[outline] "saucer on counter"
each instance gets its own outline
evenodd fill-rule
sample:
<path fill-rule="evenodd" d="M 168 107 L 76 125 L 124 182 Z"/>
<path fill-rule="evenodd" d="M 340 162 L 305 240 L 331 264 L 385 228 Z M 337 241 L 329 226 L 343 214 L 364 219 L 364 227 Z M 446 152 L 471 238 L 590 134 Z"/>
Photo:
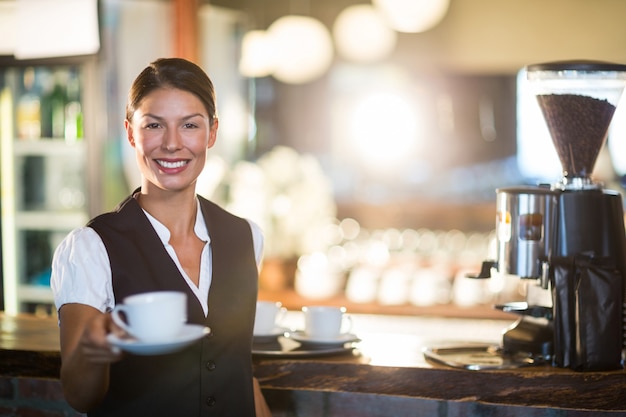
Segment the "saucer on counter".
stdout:
<path fill-rule="evenodd" d="M 265 334 L 253 334 L 253 343 L 267 343 L 275 341 L 277 337 L 285 335 L 285 333 L 289 331 L 288 329 L 281 327 L 277 327 L 269 333 Z"/>
<path fill-rule="evenodd" d="M 305 344 L 335 345 L 342 345 L 346 343 L 355 342 L 361 341 L 355 334 L 349 333 L 344 333 L 340 334 L 336 337 L 330 338 L 317 338 L 306 335 L 304 331 L 294 331 L 288 333 L 288 337 L 298 342 Z"/>
<path fill-rule="evenodd" d="M 302 343 L 287 335 L 281 335 L 269 342 L 257 342 L 253 343 L 252 353 L 254 357 L 265 358 L 279 358 L 284 359 L 289 358 L 293 359 L 302 358 L 325 357 L 329 356 L 350 355 L 359 356 L 360 354 L 356 347 L 356 343 L 334 343 L 329 344 L 313 343 Z"/>
<path fill-rule="evenodd" d="M 210 328 L 201 325 L 186 324 L 178 335 L 173 340 L 165 342 L 142 342 L 134 338 L 122 337 L 112 334 L 107 335 L 107 340 L 114 346 L 124 351 L 138 355 L 158 355 L 172 353 L 182 349 L 210 333 Z"/>

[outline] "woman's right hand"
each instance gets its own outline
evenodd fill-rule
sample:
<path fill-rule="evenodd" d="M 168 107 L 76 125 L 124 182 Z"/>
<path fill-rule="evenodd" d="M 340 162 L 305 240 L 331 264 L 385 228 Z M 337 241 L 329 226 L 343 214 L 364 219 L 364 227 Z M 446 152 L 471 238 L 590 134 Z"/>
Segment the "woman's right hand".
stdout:
<path fill-rule="evenodd" d="M 84 356 L 94 363 L 103 364 L 113 363 L 121 359 L 124 356 L 120 349 L 110 344 L 107 339 L 107 334 L 112 333 L 121 337 L 125 334 L 123 330 L 116 325 L 113 321 L 110 313 L 101 314 L 97 314 L 90 318 L 86 323 L 79 342 L 79 349 L 81 349 Z"/>
<path fill-rule="evenodd" d="M 102 312 L 90 306 L 82 304 L 65 304 L 59 310 L 61 352 L 62 361 L 61 368 L 61 379 L 66 400 L 72 407 L 81 412 L 87 412 L 102 400 L 108 389 L 110 364 L 118 361 L 123 357 L 123 353 L 109 343 L 106 336 L 110 333 L 121 334 L 121 330 L 113 323 L 110 314 Z"/>

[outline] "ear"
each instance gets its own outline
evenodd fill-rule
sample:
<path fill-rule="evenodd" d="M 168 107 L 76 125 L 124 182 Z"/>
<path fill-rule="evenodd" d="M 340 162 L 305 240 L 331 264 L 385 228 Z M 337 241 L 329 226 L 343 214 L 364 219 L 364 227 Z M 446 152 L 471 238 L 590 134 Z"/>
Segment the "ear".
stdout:
<path fill-rule="evenodd" d="M 217 138 L 217 132 L 219 123 L 217 117 L 215 117 L 211 126 L 209 133 L 209 138 L 208 142 L 207 149 L 212 147 L 215 143 Z"/>
<path fill-rule="evenodd" d="M 133 134 L 133 131 L 131 123 L 127 120 L 124 121 L 124 125 L 126 132 L 128 141 L 132 147 L 135 147 L 135 142 Z"/>

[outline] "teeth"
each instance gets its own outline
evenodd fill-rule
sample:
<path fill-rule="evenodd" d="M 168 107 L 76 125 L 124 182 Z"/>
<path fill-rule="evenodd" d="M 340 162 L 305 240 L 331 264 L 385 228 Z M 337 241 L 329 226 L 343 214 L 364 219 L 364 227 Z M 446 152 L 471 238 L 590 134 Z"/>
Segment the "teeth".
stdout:
<path fill-rule="evenodd" d="M 187 161 L 182 161 L 170 162 L 161 160 L 157 160 L 157 163 L 161 166 L 165 168 L 178 168 L 183 166 L 186 165 Z"/>

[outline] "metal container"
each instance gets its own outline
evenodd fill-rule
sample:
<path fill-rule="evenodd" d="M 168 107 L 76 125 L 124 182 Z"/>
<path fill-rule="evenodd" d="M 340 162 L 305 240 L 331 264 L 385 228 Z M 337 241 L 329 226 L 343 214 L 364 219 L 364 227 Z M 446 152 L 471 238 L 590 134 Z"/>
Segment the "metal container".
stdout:
<path fill-rule="evenodd" d="M 521 278 L 540 278 L 542 273 L 541 263 L 549 259 L 554 244 L 558 197 L 558 191 L 554 191 L 547 187 L 536 186 L 517 186 L 497 189 L 497 207 L 496 230 L 498 250 L 498 271 L 503 274 L 515 275 Z"/>

